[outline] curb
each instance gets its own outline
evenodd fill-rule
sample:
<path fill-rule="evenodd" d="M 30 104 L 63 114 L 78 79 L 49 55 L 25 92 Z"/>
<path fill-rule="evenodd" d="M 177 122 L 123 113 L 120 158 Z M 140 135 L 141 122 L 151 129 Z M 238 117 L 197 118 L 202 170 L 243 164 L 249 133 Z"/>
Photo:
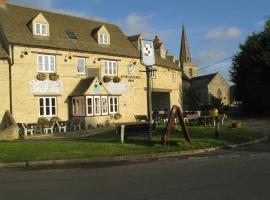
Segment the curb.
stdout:
<path fill-rule="evenodd" d="M 132 164 L 140 162 L 148 162 L 158 160 L 162 160 L 174 158 L 178 158 L 183 159 L 187 158 L 192 155 L 200 154 L 225 149 L 234 149 L 234 148 L 246 146 L 259 143 L 267 140 L 268 138 L 266 135 L 265 137 L 252 141 L 239 144 L 221 146 L 204 149 L 192 150 L 176 152 L 162 153 L 147 154 L 133 155 L 117 156 L 111 157 L 93 158 L 81 159 L 57 160 L 45 161 L 21 162 L 11 163 L 0 163 L 0 170 L 31 170 L 54 169 L 77 168 L 85 168 L 83 167 L 92 168 L 105 167 Z"/>

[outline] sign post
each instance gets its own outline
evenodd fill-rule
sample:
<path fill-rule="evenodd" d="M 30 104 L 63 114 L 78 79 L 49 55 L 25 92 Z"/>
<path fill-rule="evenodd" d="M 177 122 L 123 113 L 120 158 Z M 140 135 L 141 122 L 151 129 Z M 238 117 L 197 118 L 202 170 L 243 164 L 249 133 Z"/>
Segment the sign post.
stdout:
<path fill-rule="evenodd" d="M 155 65 L 154 46 L 152 41 L 146 40 L 141 40 L 141 63 L 145 66 L 146 66 L 147 86 L 147 105 L 148 109 L 147 109 L 149 125 L 149 131 L 147 135 L 147 140 L 150 144 L 152 141 L 153 124 L 152 111 L 152 85 L 151 74 L 153 70 L 153 65 Z"/>

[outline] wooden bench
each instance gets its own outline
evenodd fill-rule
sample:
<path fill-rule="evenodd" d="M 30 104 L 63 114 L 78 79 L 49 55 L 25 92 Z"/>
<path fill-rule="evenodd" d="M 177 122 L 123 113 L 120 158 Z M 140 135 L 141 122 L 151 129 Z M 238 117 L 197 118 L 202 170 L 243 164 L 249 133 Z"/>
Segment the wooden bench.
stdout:
<path fill-rule="evenodd" d="M 118 123 L 114 124 L 116 128 L 116 134 L 121 134 L 121 142 L 124 143 L 125 139 L 126 141 L 129 136 L 147 136 L 147 135 L 149 131 L 149 123 L 147 122 L 129 122 L 125 123 Z M 156 126 L 157 125 L 153 124 L 153 131 L 155 130 Z"/>

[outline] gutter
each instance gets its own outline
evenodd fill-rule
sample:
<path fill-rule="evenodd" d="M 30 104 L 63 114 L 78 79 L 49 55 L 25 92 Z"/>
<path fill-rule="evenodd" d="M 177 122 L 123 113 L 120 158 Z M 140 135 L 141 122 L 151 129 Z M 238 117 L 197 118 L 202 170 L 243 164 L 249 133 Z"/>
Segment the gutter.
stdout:
<path fill-rule="evenodd" d="M 14 64 L 14 47 L 15 46 L 11 45 L 11 58 L 10 56 L 8 57 L 9 69 L 9 90 L 10 106 L 10 113 L 13 114 L 13 105 L 12 90 L 12 67 Z"/>

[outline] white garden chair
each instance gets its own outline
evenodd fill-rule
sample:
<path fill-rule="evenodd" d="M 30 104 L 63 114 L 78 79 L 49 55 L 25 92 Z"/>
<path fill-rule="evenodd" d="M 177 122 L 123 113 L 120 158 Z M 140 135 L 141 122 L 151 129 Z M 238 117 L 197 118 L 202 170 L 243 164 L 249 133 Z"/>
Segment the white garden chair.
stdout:
<path fill-rule="evenodd" d="M 67 130 L 67 124 L 65 123 L 61 123 L 58 121 L 56 121 L 56 124 L 58 128 L 59 132 L 63 132 L 61 131 L 66 132 Z"/>
<path fill-rule="evenodd" d="M 22 123 L 23 130 L 24 132 L 24 134 L 26 137 L 29 132 L 32 137 L 34 133 L 34 128 L 29 127 L 27 124 Z"/>
<path fill-rule="evenodd" d="M 55 132 L 54 131 L 55 122 L 54 121 L 51 125 L 51 126 L 44 127 L 44 131 L 46 135 L 47 134 L 50 132 L 51 133 Z"/>

